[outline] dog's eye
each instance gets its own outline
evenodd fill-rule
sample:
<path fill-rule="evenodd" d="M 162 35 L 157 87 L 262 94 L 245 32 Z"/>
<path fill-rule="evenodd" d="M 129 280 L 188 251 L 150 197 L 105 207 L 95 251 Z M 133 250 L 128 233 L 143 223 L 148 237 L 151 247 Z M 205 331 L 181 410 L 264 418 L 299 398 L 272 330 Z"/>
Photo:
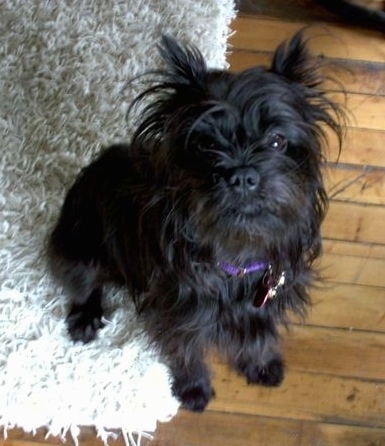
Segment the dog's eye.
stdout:
<path fill-rule="evenodd" d="M 283 152 L 287 149 L 288 143 L 287 139 L 282 135 L 280 134 L 270 134 L 268 138 L 268 147 L 276 151 L 279 151 Z"/>
<path fill-rule="evenodd" d="M 218 148 L 217 147 L 216 143 L 212 142 L 206 143 L 198 142 L 197 147 L 199 152 L 204 152 L 209 151 L 207 152 L 214 151 Z"/>
<path fill-rule="evenodd" d="M 207 164 L 215 164 L 218 157 L 218 147 L 216 143 L 214 142 L 207 142 L 203 143 L 198 143 L 197 146 L 197 155 L 201 160 L 202 161 Z"/>

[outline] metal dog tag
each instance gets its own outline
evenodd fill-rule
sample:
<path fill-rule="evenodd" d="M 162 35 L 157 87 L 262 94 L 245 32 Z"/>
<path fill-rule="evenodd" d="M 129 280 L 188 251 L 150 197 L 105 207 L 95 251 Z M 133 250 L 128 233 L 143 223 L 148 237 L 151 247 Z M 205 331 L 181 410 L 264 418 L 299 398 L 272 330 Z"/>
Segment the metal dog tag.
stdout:
<path fill-rule="evenodd" d="M 254 302 L 254 307 L 261 308 L 267 303 L 268 299 L 272 299 L 276 297 L 278 292 L 279 288 L 284 285 L 285 281 L 285 272 L 282 272 L 278 279 L 275 279 L 272 270 L 270 265 L 261 281 L 261 284 L 257 291 L 256 296 Z"/>

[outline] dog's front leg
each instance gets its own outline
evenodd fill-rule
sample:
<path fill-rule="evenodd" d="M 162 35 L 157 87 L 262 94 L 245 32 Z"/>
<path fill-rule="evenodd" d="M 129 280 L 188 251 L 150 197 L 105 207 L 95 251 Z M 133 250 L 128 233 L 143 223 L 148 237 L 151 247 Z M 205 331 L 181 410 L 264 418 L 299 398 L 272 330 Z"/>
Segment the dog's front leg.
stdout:
<path fill-rule="evenodd" d="M 187 363 L 184 358 L 174 358 L 171 367 L 173 378 L 172 390 L 174 395 L 181 401 L 183 407 L 186 409 L 198 412 L 202 412 L 206 407 L 208 403 L 214 394 L 210 378 L 210 373 L 207 367 L 204 363 L 202 357 L 198 357 L 194 358 L 190 358 Z"/>
<path fill-rule="evenodd" d="M 243 321 L 233 337 L 233 342 L 228 352 L 230 361 L 238 372 L 244 376 L 249 384 L 257 384 L 265 386 L 279 386 L 284 378 L 284 365 L 277 331 L 273 321 L 253 315 L 248 321 Z"/>
<path fill-rule="evenodd" d="M 152 290 L 145 295 L 145 308 L 142 314 L 146 331 L 151 342 L 155 347 L 164 363 L 169 367 L 172 381 L 172 391 L 174 395 L 186 409 L 198 412 L 202 412 L 205 408 L 214 394 L 211 384 L 210 372 L 205 362 L 205 356 L 213 336 L 211 331 L 212 323 L 211 311 L 205 311 L 205 309 L 189 288 L 184 295 L 180 290 L 186 290 L 187 287 L 179 286 L 177 280 L 167 279 L 152 285 Z"/>

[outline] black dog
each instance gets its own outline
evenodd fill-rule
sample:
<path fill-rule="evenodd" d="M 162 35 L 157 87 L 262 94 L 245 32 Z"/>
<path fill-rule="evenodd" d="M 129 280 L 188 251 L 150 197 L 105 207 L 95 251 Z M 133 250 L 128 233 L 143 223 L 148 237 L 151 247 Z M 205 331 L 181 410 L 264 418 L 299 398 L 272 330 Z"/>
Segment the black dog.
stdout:
<path fill-rule="evenodd" d="M 237 74 L 225 71 L 208 69 L 199 51 L 193 47 L 182 47 L 169 37 L 163 37 L 160 52 L 168 68 L 154 72 L 158 81 L 135 101 L 151 98 L 131 143 L 110 147 L 83 171 L 68 193 L 59 221 L 50 238 L 49 258 L 53 272 L 70 296 L 71 306 L 67 321 L 70 335 L 76 341 L 90 342 L 102 324 L 102 286 L 109 281 L 125 284 L 133 297 L 150 341 L 155 344 L 173 376 L 173 392 L 187 409 L 203 411 L 213 394 L 209 372 L 203 358 L 211 346 L 215 347 L 249 383 L 276 387 L 283 380 L 284 370 L 278 335 L 278 325 L 286 322 L 287 309 L 303 316 L 309 301 L 307 288 L 315 276 L 312 265 L 321 251 L 320 226 L 328 203 L 321 175 L 322 149 L 327 126 L 340 136 L 339 108 L 326 98 L 306 51 L 302 33 L 297 33 L 292 40 L 276 49 L 271 68 L 256 67 Z"/>

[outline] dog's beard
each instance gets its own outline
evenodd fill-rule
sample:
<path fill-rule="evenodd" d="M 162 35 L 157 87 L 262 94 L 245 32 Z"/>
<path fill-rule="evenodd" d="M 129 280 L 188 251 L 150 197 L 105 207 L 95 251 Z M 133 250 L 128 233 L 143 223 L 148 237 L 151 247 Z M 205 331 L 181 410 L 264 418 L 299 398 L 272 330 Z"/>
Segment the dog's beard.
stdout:
<path fill-rule="evenodd" d="M 200 241 L 214 244 L 220 247 L 231 245 L 234 252 L 239 252 L 247 250 L 252 246 L 256 255 L 265 251 L 283 251 L 286 243 L 297 244 L 302 240 L 294 240 L 288 241 L 289 233 L 291 238 L 306 238 L 306 234 L 311 238 L 311 225 L 318 226 L 322 217 L 317 215 L 316 208 L 316 203 L 320 201 L 316 191 L 323 188 L 317 178 L 306 178 L 303 172 L 299 172 L 296 166 L 280 157 L 275 160 L 260 160 L 258 172 L 260 178 L 258 187 L 251 193 L 245 194 L 234 192 L 223 177 L 205 181 L 187 180 L 188 172 L 184 178 L 186 185 L 185 197 L 189 196 L 189 208 L 187 212 L 190 216 L 190 220 Z"/>

